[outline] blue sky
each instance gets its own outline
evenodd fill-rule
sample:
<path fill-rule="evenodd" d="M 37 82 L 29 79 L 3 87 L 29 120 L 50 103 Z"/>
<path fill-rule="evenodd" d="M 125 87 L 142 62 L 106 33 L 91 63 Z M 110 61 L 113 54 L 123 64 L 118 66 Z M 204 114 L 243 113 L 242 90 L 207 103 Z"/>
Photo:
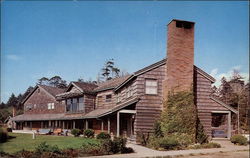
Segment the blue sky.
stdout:
<path fill-rule="evenodd" d="M 228 76 L 233 68 L 239 69 L 243 76 L 248 76 L 249 54 L 249 35 L 248 2 L 194 2 L 190 1 L 186 2 L 174 2 L 166 1 L 158 2 L 154 1 L 139 2 L 125 2 L 102 2 L 98 1 L 92 2 L 77 1 L 67 2 L 63 1 L 59 2 L 48 2 L 50 1 L 38 2 L 31 1 L 23 2 L 14 2 L 2 1 L 1 48 L 1 101 L 6 101 L 12 92 L 15 94 L 23 93 L 30 85 L 34 86 L 37 80 L 43 76 L 50 77 L 57 75 L 68 81 L 76 80 L 80 77 L 95 80 L 97 75 L 105 61 L 110 58 L 114 58 L 118 67 L 131 73 L 137 70 L 164 58 L 166 53 L 166 24 L 173 19 L 182 19 L 196 22 L 195 31 L 195 64 L 218 79 L 223 76 Z"/>

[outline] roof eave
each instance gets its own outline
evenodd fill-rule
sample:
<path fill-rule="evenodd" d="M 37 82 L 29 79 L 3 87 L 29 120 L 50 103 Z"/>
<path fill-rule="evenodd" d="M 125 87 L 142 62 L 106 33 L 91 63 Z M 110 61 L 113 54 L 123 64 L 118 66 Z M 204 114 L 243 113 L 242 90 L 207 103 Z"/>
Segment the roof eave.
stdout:
<path fill-rule="evenodd" d="M 226 104 L 218 99 L 217 99 L 212 96 L 210 96 L 210 98 L 219 104 L 223 106 L 229 110 L 237 114 L 238 112 L 238 111 Z"/>

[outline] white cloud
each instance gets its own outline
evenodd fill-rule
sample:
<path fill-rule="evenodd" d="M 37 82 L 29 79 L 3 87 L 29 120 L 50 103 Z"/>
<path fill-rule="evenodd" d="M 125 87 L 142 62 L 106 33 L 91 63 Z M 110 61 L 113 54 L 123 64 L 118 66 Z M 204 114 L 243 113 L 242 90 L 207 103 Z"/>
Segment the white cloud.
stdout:
<path fill-rule="evenodd" d="M 249 81 L 249 73 L 243 72 L 240 71 L 241 69 L 241 65 L 238 65 L 231 68 L 231 69 L 226 72 L 221 73 L 217 73 L 219 72 L 218 68 L 213 69 L 210 74 L 212 76 L 216 79 L 216 82 L 213 84 L 217 87 L 220 87 L 218 86 L 222 83 L 221 82 L 222 77 L 224 77 L 228 80 L 230 80 L 232 76 L 233 70 L 237 70 L 241 73 L 239 74 L 244 78 L 242 79 L 246 82 L 245 83 Z"/>
<path fill-rule="evenodd" d="M 20 57 L 14 54 L 9 54 L 8 56 L 7 54 L 7 59 L 15 61 L 17 61 L 21 59 Z"/>
<path fill-rule="evenodd" d="M 216 68 L 212 70 L 210 74 L 212 76 L 218 75 L 217 74 L 218 72 L 218 68 Z"/>

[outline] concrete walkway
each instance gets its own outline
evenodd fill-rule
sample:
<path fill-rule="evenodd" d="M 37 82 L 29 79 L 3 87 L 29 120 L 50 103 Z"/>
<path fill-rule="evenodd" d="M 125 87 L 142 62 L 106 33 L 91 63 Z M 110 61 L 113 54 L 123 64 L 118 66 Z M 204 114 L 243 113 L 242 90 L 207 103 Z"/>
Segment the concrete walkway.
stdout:
<path fill-rule="evenodd" d="M 229 152 L 244 151 L 249 152 L 249 145 L 247 146 L 240 146 L 232 144 L 230 141 L 226 140 L 215 140 L 212 142 L 216 142 L 220 144 L 221 144 L 222 147 L 220 148 L 204 149 L 199 149 L 193 150 L 195 149 L 186 150 L 166 151 L 159 151 L 147 148 L 139 145 L 133 144 L 129 144 L 126 146 L 133 148 L 135 151 L 135 153 L 127 154 L 106 155 L 104 156 L 95 156 L 93 157 L 100 158 L 155 158 L 166 157 L 166 158 L 182 156 L 186 156 L 201 155 L 218 153 L 225 152 Z"/>

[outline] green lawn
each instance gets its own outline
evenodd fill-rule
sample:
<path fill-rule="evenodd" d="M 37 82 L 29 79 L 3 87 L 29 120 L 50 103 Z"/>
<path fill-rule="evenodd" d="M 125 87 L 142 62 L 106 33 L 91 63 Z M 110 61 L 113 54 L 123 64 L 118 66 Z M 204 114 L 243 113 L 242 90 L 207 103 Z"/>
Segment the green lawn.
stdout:
<path fill-rule="evenodd" d="M 32 134 L 22 134 L 12 133 L 8 133 L 9 135 L 15 137 L 10 139 L 6 142 L 4 143 L 0 143 L 0 151 L 3 151 L 9 153 L 14 153 L 23 149 L 32 151 L 33 150 L 42 142 L 46 141 L 48 145 L 56 145 L 60 148 L 62 149 L 67 148 L 79 148 L 81 147 L 83 143 L 93 142 L 97 142 L 99 141 L 95 139 L 83 138 L 79 137 L 63 136 L 43 135 L 40 135 L 36 136 L 36 139 L 32 139 Z"/>

